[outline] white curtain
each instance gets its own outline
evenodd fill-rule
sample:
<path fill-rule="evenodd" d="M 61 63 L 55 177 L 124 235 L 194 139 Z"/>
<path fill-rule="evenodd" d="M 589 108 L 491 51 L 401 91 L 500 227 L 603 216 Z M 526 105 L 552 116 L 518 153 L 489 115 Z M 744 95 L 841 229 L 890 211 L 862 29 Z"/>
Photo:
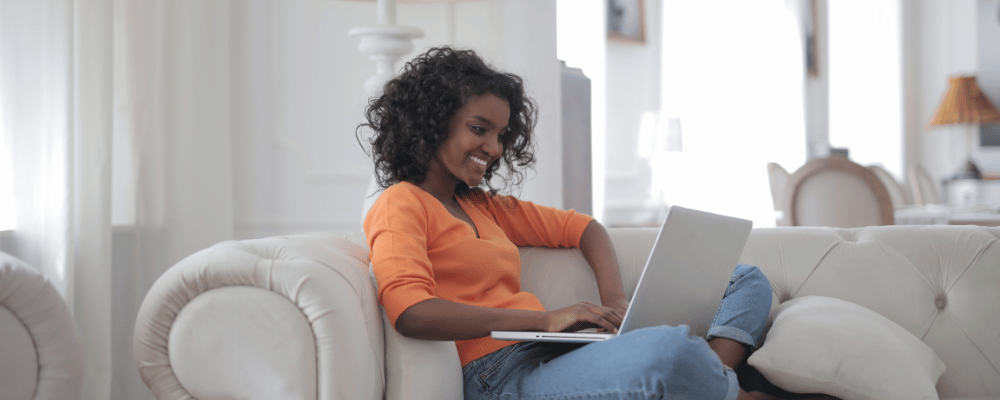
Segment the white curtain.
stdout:
<path fill-rule="evenodd" d="M 111 253 L 110 186 L 111 11 L 110 2 L 94 1 L 84 8 L 74 2 L 48 0 L 44 1 L 5 1 L 0 4 L 0 97 L 1 128 L 9 147 L 15 217 L 11 253 L 42 271 L 66 298 L 78 324 L 85 360 L 84 390 L 94 398 L 108 398 L 110 377 L 110 257 Z"/>
<path fill-rule="evenodd" d="M 3 249 L 41 270 L 66 298 L 77 322 L 85 358 L 84 399 L 144 399 L 152 397 L 138 378 L 132 355 L 132 327 L 138 306 L 152 282 L 168 267 L 186 255 L 233 236 L 230 60 L 232 11 L 227 1 L 167 0 L 0 0 L 0 132 L 11 158 L 4 160 L 12 172 L 14 223 L 10 243 Z"/>

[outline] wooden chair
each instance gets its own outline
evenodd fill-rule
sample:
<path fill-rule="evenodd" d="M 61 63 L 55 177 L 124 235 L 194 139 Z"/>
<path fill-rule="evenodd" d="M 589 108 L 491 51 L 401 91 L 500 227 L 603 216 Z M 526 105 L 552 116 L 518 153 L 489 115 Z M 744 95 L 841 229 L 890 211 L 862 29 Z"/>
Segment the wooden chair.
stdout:
<path fill-rule="evenodd" d="M 875 174 L 868 169 L 841 156 L 811 160 L 790 175 L 786 188 L 786 214 L 792 226 L 858 227 L 876 225 L 892 225 L 894 221 L 892 200 L 885 186 Z"/>
<path fill-rule="evenodd" d="M 919 206 L 942 203 L 936 184 L 927 171 L 920 164 L 914 164 L 908 170 L 908 179 L 912 191 L 913 201 L 915 205 Z"/>
<path fill-rule="evenodd" d="M 785 189 L 790 173 L 780 165 L 771 161 L 767 165 L 768 176 L 773 207 L 775 214 L 776 226 L 785 226 L 789 225 L 783 202 L 785 201 Z"/>
<path fill-rule="evenodd" d="M 892 201 L 894 208 L 906 207 L 912 204 L 909 197 L 907 189 L 890 173 L 879 165 L 869 165 L 867 168 L 873 172 L 880 180 L 888 191 L 889 196 Z"/>

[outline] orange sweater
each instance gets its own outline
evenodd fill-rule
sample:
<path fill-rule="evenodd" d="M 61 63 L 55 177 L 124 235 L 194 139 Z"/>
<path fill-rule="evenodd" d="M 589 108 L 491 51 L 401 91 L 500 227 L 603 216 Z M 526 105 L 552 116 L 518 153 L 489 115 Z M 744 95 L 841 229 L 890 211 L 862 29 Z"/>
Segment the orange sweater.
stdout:
<path fill-rule="evenodd" d="M 578 247 L 581 236 L 592 218 L 582 214 L 537 205 L 507 196 L 487 196 L 482 205 L 471 199 L 458 199 L 459 203 L 474 223 L 480 234 L 479 239 L 468 224 L 452 216 L 436 198 L 411 183 L 403 182 L 392 186 L 383 192 L 367 214 L 364 224 L 372 266 L 379 288 L 379 300 L 394 327 L 398 316 L 409 307 L 427 299 L 438 298 L 466 304 L 486 307 L 543 311 L 543 306 L 533 294 L 520 291 L 520 258 L 516 246 Z M 462 365 L 514 343 L 495 340 L 488 337 L 455 342 Z M 511 202 L 511 207 L 500 202 Z"/>

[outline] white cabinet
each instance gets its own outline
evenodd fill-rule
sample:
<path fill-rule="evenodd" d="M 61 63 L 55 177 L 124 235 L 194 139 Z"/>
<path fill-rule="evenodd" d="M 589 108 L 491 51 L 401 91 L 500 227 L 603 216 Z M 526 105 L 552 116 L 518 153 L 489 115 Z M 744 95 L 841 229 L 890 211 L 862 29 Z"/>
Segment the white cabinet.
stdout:
<path fill-rule="evenodd" d="M 977 206 L 1000 207 L 1000 179 L 974 180 L 970 179 L 952 180 L 946 184 L 947 201 L 949 205 L 966 207 Z"/>

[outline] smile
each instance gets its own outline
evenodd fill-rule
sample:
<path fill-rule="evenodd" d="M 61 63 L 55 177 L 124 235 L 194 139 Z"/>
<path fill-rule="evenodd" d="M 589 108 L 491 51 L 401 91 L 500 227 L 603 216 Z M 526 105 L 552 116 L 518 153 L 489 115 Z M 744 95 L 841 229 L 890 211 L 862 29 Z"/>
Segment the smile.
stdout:
<path fill-rule="evenodd" d="M 482 166 L 485 166 L 489 163 L 485 160 L 474 156 L 469 156 L 470 159 L 476 163 Z"/>

